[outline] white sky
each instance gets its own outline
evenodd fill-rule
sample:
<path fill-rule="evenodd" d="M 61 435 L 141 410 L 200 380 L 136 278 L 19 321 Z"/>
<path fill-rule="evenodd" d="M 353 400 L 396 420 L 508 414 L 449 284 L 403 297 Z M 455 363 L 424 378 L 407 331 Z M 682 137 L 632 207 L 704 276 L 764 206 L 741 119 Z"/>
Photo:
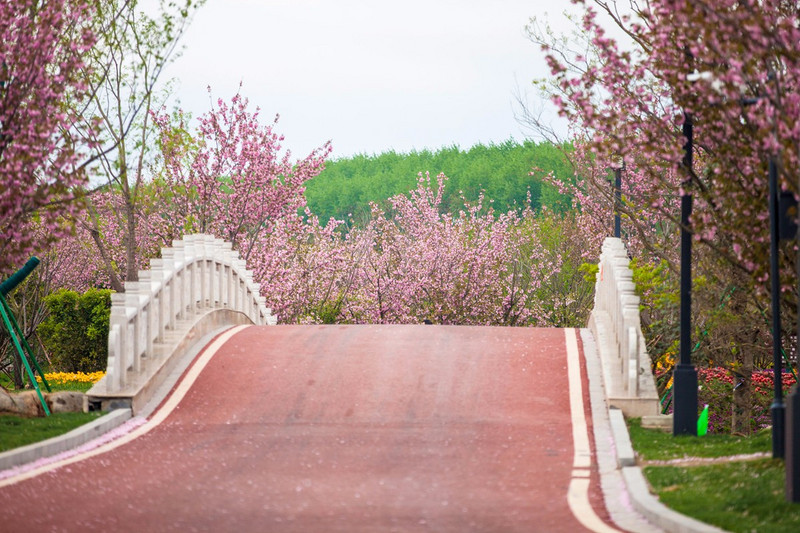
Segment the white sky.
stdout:
<path fill-rule="evenodd" d="M 515 118 L 517 92 L 528 93 L 528 99 L 536 99 L 531 80 L 549 74 L 541 51 L 526 37 L 524 29 L 530 18 L 547 13 L 556 27 L 563 18 L 561 12 L 571 6 L 567 0 L 410 0 L 388 2 L 376 0 L 209 0 L 197 13 L 183 41 L 185 49 L 165 75 L 176 79 L 175 92 L 183 108 L 198 116 L 211 108 L 206 86 L 211 86 L 214 98 L 231 99 L 243 82 L 242 94 L 261 109 L 262 123 L 269 123 L 277 112 L 281 118 L 275 130 L 287 137 L 283 145 L 299 158 L 331 139 L 334 158 L 388 150 L 435 149 L 454 144 L 466 149 L 477 143 L 501 142 L 511 138 L 521 141 L 528 135 Z"/>

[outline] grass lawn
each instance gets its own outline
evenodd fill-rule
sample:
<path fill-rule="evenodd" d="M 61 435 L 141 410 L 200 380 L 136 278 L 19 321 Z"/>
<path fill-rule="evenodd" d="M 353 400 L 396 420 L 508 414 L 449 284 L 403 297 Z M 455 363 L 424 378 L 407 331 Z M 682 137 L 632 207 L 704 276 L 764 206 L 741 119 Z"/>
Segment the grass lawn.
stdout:
<path fill-rule="evenodd" d="M 41 441 L 66 433 L 77 427 L 94 420 L 104 413 L 92 412 L 90 413 L 65 413 L 53 414 L 49 417 L 31 418 L 26 418 L 9 415 L 0 415 L 0 453 L 14 448 Z M 85 393 L 103 373 L 72 373 L 54 372 L 46 374 L 51 391 L 77 391 Z M 11 390 L 12 385 L 7 376 L 0 374 L 0 384 Z M 39 383 L 42 393 L 47 392 L 42 382 Z"/>
<path fill-rule="evenodd" d="M 788 503 L 784 494 L 785 473 L 784 462 L 769 457 L 745 460 L 740 455 L 762 452 L 771 453 L 771 433 L 765 430 L 751 437 L 739 437 L 727 435 L 688 436 L 676 437 L 661 431 L 641 428 L 638 419 L 628 420 L 631 439 L 646 478 L 662 503 L 684 514 L 732 532 L 800 532 L 800 503 Z M 711 464 L 646 465 L 648 461 L 684 459 L 693 457 L 731 459 Z"/>
<path fill-rule="evenodd" d="M 628 426 L 631 440 L 639 458 L 645 460 L 665 460 L 678 459 L 684 457 L 720 457 L 763 452 L 771 452 L 772 442 L 771 432 L 767 429 L 752 436 L 744 437 L 725 434 L 709 434 L 703 437 L 691 436 L 673 436 L 671 432 L 642 428 L 639 419 L 628 419 Z"/>
<path fill-rule="evenodd" d="M 0 416 L 0 452 L 48 439 L 52 437 L 66 433 L 75 428 L 98 418 L 103 413 L 95 412 L 88 413 L 62 413 L 54 414 L 48 417 L 26 418 L 8 415 Z"/>

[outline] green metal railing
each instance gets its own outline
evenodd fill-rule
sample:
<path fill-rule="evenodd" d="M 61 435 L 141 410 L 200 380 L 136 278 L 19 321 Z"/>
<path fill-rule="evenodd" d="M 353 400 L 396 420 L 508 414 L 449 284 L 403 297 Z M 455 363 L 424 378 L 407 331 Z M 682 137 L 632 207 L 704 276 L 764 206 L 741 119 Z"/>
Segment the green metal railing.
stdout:
<path fill-rule="evenodd" d="M 21 360 L 24 365 L 32 386 L 35 390 L 43 408 L 45 415 L 49 416 L 50 412 L 37 381 L 31 363 L 39 374 L 48 392 L 52 391 L 39 365 L 5 297 L 10 292 L 30 274 L 39 264 L 39 258 L 32 257 L 23 267 L 6 280 L 0 284 L 0 313 L 4 325 Z"/>

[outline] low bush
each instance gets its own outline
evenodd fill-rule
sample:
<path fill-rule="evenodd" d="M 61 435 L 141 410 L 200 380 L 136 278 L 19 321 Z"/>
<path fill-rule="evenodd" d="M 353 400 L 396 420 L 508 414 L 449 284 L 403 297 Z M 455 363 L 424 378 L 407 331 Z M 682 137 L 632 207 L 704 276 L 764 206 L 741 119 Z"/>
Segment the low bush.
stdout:
<path fill-rule="evenodd" d="M 698 382 L 700 386 L 698 393 L 698 402 L 700 406 L 709 405 L 709 431 L 716 433 L 731 433 L 734 387 L 743 385 L 742 380 L 729 370 L 719 367 L 698 369 Z M 756 431 L 772 426 L 770 407 L 773 401 L 773 370 L 761 370 L 752 373 L 751 381 L 752 419 L 751 430 Z M 782 373 L 782 388 L 784 396 L 788 393 L 795 380 L 791 373 L 786 372 Z"/>
<path fill-rule="evenodd" d="M 111 301 L 110 297 L 111 291 L 104 289 L 90 289 L 82 294 L 67 290 L 60 290 L 46 297 L 45 301 L 49 314 L 43 323 L 39 326 L 38 331 L 45 347 L 51 355 L 53 369 L 64 372 L 82 372 L 89 373 L 103 370 L 107 367 L 109 321 Z"/>

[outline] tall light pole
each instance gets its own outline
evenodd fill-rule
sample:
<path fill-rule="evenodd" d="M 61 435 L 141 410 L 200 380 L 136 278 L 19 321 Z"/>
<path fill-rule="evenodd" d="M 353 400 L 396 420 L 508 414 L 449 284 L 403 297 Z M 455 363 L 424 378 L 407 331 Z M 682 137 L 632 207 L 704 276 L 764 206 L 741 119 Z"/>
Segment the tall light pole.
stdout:
<path fill-rule="evenodd" d="M 768 157 L 768 204 L 770 235 L 770 280 L 772 323 L 773 381 L 774 397 L 770 408 L 772 425 L 772 450 L 773 458 L 784 458 L 786 431 L 785 427 L 786 411 L 782 390 L 782 338 L 780 308 L 780 298 L 781 290 L 779 260 L 779 244 L 781 239 L 795 239 L 796 228 L 791 228 L 790 216 L 788 212 L 784 213 L 781 209 L 781 194 L 778 176 L 777 154 L 773 152 Z M 756 104 L 762 97 L 742 99 L 742 104 L 746 106 Z M 775 72 L 769 72 L 768 80 L 775 82 L 778 91 L 778 80 Z M 783 232 L 781 228 L 782 222 L 785 227 Z"/>
<path fill-rule="evenodd" d="M 624 160 L 621 165 L 615 168 L 614 202 L 614 238 L 621 238 L 621 217 L 620 213 L 621 205 L 621 175 L 624 168 Z"/>
<path fill-rule="evenodd" d="M 785 462 L 785 492 L 787 501 L 800 503 L 800 384 L 795 384 L 786 400 L 785 435 L 786 439 Z M 787 232 L 787 236 L 798 239 L 798 228 L 797 221 L 799 208 L 796 202 L 792 210 L 787 208 L 787 213 L 795 223 Z M 796 349 L 800 351 L 800 318 L 796 325 Z M 796 259 L 797 279 L 800 279 L 800 249 L 798 249 Z M 798 317 L 800 317 L 800 300 L 798 300 Z M 800 190 L 800 182 L 798 182 L 798 190 Z"/>
<path fill-rule="evenodd" d="M 772 421 L 772 450 L 773 458 L 783 458 L 785 449 L 785 406 L 782 393 L 782 370 L 783 366 L 781 350 L 782 343 L 781 338 L 780 297 L 779 246 L 780 236 L 778 216 L 779 202 L 778 170 L 775 154 L 769 156 L 768 173 L 770 240 L 770 270 L 771 292 L 774 387 L 774 398 L 770 408 Z"/>
<path fill-rule="evenodd" d="M 691 267 L 691 249 L 692 233 L 690 229 L 690 220 L 692 209 L 691 185 L 693 162 L 693 122 L 691 113 L 684 111 L 683 134 L 685 138 L 683 165 L 686 175 L 683 185 L 683 193 L 681 197 L 681 248 L 680 271 L 680 361 L 673 371 L 673 397 L 674 401 L 673 422 L 673 435 L 697 435 L 697 372 L 691 360 L 691 288 L 692 284 Z"/>

